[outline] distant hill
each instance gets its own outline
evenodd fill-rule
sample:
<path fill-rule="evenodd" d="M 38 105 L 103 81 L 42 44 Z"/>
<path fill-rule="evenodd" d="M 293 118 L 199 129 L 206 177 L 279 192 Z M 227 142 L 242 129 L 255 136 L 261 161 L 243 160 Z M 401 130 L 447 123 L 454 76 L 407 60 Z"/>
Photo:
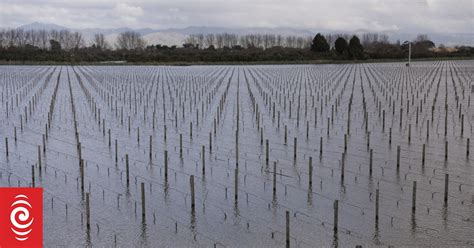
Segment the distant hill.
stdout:
<path fill-rule="evenodd" d="M 69 29 L 66 27 L 55 24 L 34 22 L 32 23 L 20 26 L 19 28 L 21 28 L 25 30 L 46 30 L 51 31 L 49 30 L 54 30 Z"/>
<path fill-rule="evenodd" d="M 35 22 L 18 27 L 27 30 L 40 30 L 38 29 L 53 30 L 68 29 L 72 31 L 78 31 L 82 33 L 87 42 L 91 42 L 95 33 L 103 33 L 110 44 L 114 44 L 119 33 L 129 30 L 133 30 L 139 32 L 149 44 L 176 45 L 182 45 L 186 37 L 191 34 L 226 33 L 232 33 L 242 35 L 254 33 L 267 34 L 275 34 L 300 36 L 305 37 L 314 35 L 318 32 L 325 33 L 340 33 L 359 34 L 370 32 L 369 30 L 343 31 L 341 30 L 329 30 L 323 29 L 314 31 L 303 29 L 284 27 L 271 28 L 257 27 L 242 28 L 198 26 L 192 26 L 184 28 L 153 29 L 149 28 L 131 29 L 126 27 L 118 28 L 97 28 L 75 29 L 62 26 L 56 24 Z M 474 33 L 452 33 L 448 34 L 438 33 L 429 33 L 427 34 L 436 45 L 443 44 L 447 46 L 462 45 L 467 45 L 474 46 Z M 417 34 L 394 31 L 389 31 L 385 32 L 379 32 L 389 35 L 391 42 L 398 40 L 402 42 L 406 40 L 413 40 Z"/>

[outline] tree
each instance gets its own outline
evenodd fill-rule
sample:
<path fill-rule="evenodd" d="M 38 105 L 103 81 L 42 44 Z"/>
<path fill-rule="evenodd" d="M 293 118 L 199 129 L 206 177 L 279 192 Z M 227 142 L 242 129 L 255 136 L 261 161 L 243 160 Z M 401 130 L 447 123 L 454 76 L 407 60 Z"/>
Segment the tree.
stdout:
<path fill-rule="evenodd" d="M 105 50 L 109 48 L 109 46 L 107 42 L 103 33 L 96 33 L 94 36 L 94 43 L 96 47 L 100 50 Z"/>
<path fill-rule="evenodd" d="M 359 38 L 355 35 L 350 39 L 349 46 L 349 52 L 352 57 L 358 59 L 364 59 L 363 47 L 360 42 Z"/>
<path fill-rule="evenodd" d="M 71 48 L 76 49 L 76 50 L 84 46 L 85 42 L 82 36 L 82 33 L 78 32 L 73 32 L 75 33 L 71 34 Z"/>
<path fill-rule="evenodd" d="M 47 49 L 48 40 L 49 36 L 49 33 L 45 30 L 43 29 L 38 31 L 39 41 L 39 45 L 41 49 Z"/>
<path fill-rule="evenodd" d="M 426 34 L 418 34 L 415 40 L 415 42 L 420 42 L 429 40 L 428 35 Z"/>
<path fill-rule="evenodd" d="M 218 49 L 219 47 L 219 49 L 223 47 L 223 42 L 224 44 L 223 38 L 223 34 L 216 34 L 216 44 Z"/>
<path fill-rule="evenodd" d="M 329 51 L 329 45 L 327 42 L 325 37 L 319 33 L 314 37 L 312 47 L 311 45 L 311 50 L 315 52 L 325 52 Z"/>
<path fill-rule="evenodd" d="M 348 46 L 347 41 L 342 37 L 340 37 L 336 39 L 335 44 L 335 48 L 336 52 L 340 55 L 342 55 L 347 52 Z"/>
<path fill-rule="evenodd" d="M 51 39 L 50 42 L 50 46 L 52 51 L 59 51 L 61 50 L 61 46 L 59 42 L 55 40 Z"/>
<path fill-rule="evenodd" d="M 210 47 L 214 45 L 215 38 L 214 34 L 208 34 L 205 36 L 206 42 L 207 47 Z"/>
<path fill-rule="evenodd" d="M 199 43 L 198 42 L 197 35 L 193 34 L 189 34 L 191 35 L 188 35 L 185 39 L 184 43 L 187 44 L 191 44 L 191 46 L 186 46 L 189 47 L 198 47 Z"/>
<path fill-rule="evenodd" d="M 130 50 L 141 50 L 145 47 L 146 43 L 145 42 L 141 36 L 140 33 L 133 31 L 126 31 L 121 33 L 120 33 L 117 39 L 117 46 L 119 49 Z"/>
<path fill-rule="evenodd" d="M 199 47 L 200 48 L 202 48 L 200 49 L 204 48 L 204 36 L 201 32 L 201 34 L 197 34 L 196 36 Z"/>

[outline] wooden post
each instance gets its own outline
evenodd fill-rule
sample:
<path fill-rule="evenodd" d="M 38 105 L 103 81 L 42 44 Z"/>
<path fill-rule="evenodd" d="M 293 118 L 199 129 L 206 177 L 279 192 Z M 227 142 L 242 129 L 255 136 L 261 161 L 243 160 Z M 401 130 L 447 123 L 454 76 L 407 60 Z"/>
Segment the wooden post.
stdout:
<path fill-rule="evenodd" d="M 334 236 L 337 236 L 338 230 L 338 200 L 335 200 L 334 203 L 333 208 L 334 206 L 334 229 L 333 227 L 334 232 Z"/>
<path fill-rule="evenodd" d="M 38 144 L 37 149 L 38 147 L 37 151 L 38 149 L 38 159 L 39 169 L 41 172 L 42 168 L 42 164 L 41 153 L 41 148 Z"/>
<path fill-rule="evenodd" d="M 428 119 L 427 121 L 427 141 L 429 138 L 429 125 L 430 121 Z"/>
<path fill-rule="evenodd" d="M 342 153 L 341 166 L 341 184 L 344 184 L 344 180 L 345 164 L 345 153 Z"/>
<path fill-rule="evenodd" d="M 447 206 L 448 204 L 448 194 L 449 178 L 449 174 L 445 174 L 445 180 L 444 195 L 444 205 Z"/>
<path fill-rule="evenodd" d="M 269 141 L 270 140 L 266 139 L 266 165 L 270 164 L 269 163 Z"/>
<path fill-rule="evenodd" d="M 286 211 L 286 248 L 289 248 L 290 246 L 290 222 L 289 211 Z"/>
<path fill-rule="evenodd" d="M 80 159 L 80 168 L 81 184 L 81 191 L 83 197 L 85 184 L 84 179 L 84 160 L 82 159 Z"/>
<path fill-rule="evenodd" d="M 320 158 L 322 158 L 323 152 L 323 137 L 320 137 Z"/>
<path fill-rule="evenodd" d="M 234 188 L 235 204 L 237 204 L 238 200 L 238 169 L 235 169 L 234 172 L 235 173 L 234 176 Z"/>
<path fill-rule="evenodd" d="M 191 198 L 191 208 L 193 214 L 195 211 L 195 196 L 194 179 L 194 175 L 191 175 L 190 178 L 190 182 Z"/>
<path fill-rule="evenodd" d="M 164 171 L 165 175 L 165 182 L 169 181 L 168 180 L 168 152 L 166 149 L 164 152 L 164 165 L 165 173 Z"/>
<path fill-rule="evenodd" d="M 416 193 L 417 183 L 415 180 L 413 183 L 412 201 L 412 214 L 415 214 L 416 208 Z"/>
<path fill-rule="evenodd" d="M 330 130 L 330 118 L 327 118 L 327 135 L 329 138 Z"/>
<path fill-rule="evenodd" d="M 152 160 L 152 135 L 150 135 L 149 138 L 149 157 L 151 163 Z"/>
<path fill-rule="evenodd" d="M 141 182 L 141 192 L 142 214 L 142 222 L 145 222 L 146 218 L 146 210 L 145 206 L 146 202 L 145 197 L 145 191 L 144 182 Z"/>
<path fill-rule="evenodd" d="M 347 134 L 344 134 L 344 151 L 347 151 Z"/>
<path fill-rule="evenodd" d="M 369 175 L 372 176 L 373 160 L 373 149 L 370 149 L 370 155 L 369 170 Z"/>
<path fill-rule="evenodd" d="M 46 152 L 46 141 L 44 133 L 42 136 L 43 149 L 43 153 L 45 156 Z"/>
<path fill-rule="evenodd" d="M 275 160 L 273 164 L 274 165 L 273 172 L 274 172 L 273 175 L 273 195 L 275 198 L 276 194 L 276 174 L 277 176 L 276 164 L 277 164 Z"/>
<path fill-rule="evenodd" d="M 34 165 L 31 165 L 32 179 L 32 186 L 34 189 L 35 185 L 35 176 Z"/>
<path fill-rule="evenodd" d="M 129 157 L 127 153 L 125 157 L 126 161 L 126 185 L 128 189 L 129 187 Z"/>
<path fill-rule="evenodd" d="M 312 188 L 312 177 L 313 171 L 312 158 L 310 155 L 309 159 L 309 163 L 308 167 L 309 165 L 308 171 L 309 169 L 309 188 Z"/>
<path fill-rule="evenodd" d="M 447 161 L 448 157 L 448 141 L 445 141 L 445 157 L 444 155 L 445 161 Z"/>
<path fill-rule="evenodd" d="M 209 150 L 211 154 L 212 152 L 212 132 L 209 132 Z"/>
<path fill-rule="evenodd" d="M 164 140 L 166 143 L 167 139 L 167 127 L 168 126 L 164 125 Z"/>
<path fill-rule="evenodd" d="M 391 145 L 392 141 L 392 128 L 389 128 L 389 145 Z"/>
<path fill-rule="evenodd" d="M 294 160 L 296 160 L 297 156 L 297 139 L 295 136 L 294 141 Z"/>
<path fill-rule="evenodd" d="M 309 135 L 309 121 L 307 121 L 306 124 L 306 138 L 308 141 Z"/>
<path fill-rule="evenodd" d="M 411 124 L 409 124 L 409 128 L 408 141 L 409 145 L 411 142 Z"/>
<path fill-rule="evenodd" d="M 86 224 L 87 232 L 89 235 L 90 231 L 90 193 L 86 193 Z"/>
<path fill-rule="evenodd" d="M 115 139 L 115 162 L 118 163 L 118 146 L 117 139 Z"/>
<path fill-rule="evenodd" d="M 397 146 L 397 170 L 399 170 L 400 164 L 400 146 Z"/>
<path fill-rule="evenodd" d="M 77 147 L 78 155 L 79 159 L 82 159 L 82 149 L 81 142 L 78 141 L 77 143 Z M 79 140 L 77 131 L 76 134 L 76 139 Z"/>
<path fill-rule="evenodd" d="M 217 131 L 216 122 L 216 118 L 214 118 L 213 126 L 214 128 L 213 127 L 214 133 L 215 136 L 216 134 L 216 129 Z"/>
<path fill-rule="evenodd" d="M 140 129 L 141 128 L 137 127 L 137 142 L 139 146 L 140 144 Z"/>
<path fill-rule="evenodd" d="M 190 139 L 192 139 L 192 122 L 190 122 Z"/>
<path fill-rule="evenodd" d="M 8 138 L 5 138 L 6 153 L 6 156 L 8 159 L 9 155 L 9 151 L 8 142 Z"/>
<path fill-rule="evenodd" d="M 382 130 L 383 134 L 385 131 L 385 110 L 383 110 L 383 117 Z"/>
<path fill-rule="evenodd" d="M 235 146 L 236 168 L 238 168 L 239 164 L 239 143 L 238 143 L 239 141 L 238 136 L 239 132 L 238 129 L 235 133 L 236 141 Z"/>
<path fill-rule="evenodd" d="M 422 166 L 426 165 L 425 164 L 426 152 L 426 146 L 427 145 L 423 144 L 422 151 Z"/>
<path fill-rule="evenodd" d="M 202 173 L 204 177 L 205 174 L 205 146 L 202 146 Z"/>
<path fill-rule="evenodd" d="M 367 149 L 371 148 L 370 147 L 370 133 L 371 135 L 370 130 L 367 134 Z"/>
<path fill-rule="evenodd" d="M 179 136 L 180 151 L 180 158 L 183 158 L 183 151 L 182 147 L 183 148 L 182 144 L 183 144 L 182 140 L 184 139 L 182 139 L 183 135 L 181 133 Z"/>

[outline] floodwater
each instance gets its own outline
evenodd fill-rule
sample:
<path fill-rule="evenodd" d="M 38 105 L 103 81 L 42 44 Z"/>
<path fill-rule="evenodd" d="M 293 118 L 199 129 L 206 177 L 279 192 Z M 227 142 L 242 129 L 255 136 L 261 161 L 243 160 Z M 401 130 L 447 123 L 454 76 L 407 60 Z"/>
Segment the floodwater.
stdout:
<path fill-rule="evenodd" d="M 474 152 L 473 148 L 474 102 L 474 61 L 448 61 L 416 62 L 409 67 L 402 63 L 331 65 L 192 66 L 188 67 L 132 66 L 0 66 L 0 187 L 32 186 L 32 165 L 36 186 L 44 188 L 44 246 L 153 247 L 285 246 L 286 242 L 286 212 L 289 212 L 289 239 L 291 247 L 315 247 L 369 245 L 474 246 Z M 190 175 L 194 175 L 195 211 L 191 208 Z M 90 202 L 90 229 L 87 225 L 87 194 Z M 338 204 L 337 232 L 335 229 L 335 200 Z M 416 180 L 416 200 L 413 205 L 413 185 Z M 447 193 L 445 189 L 446 173 L 449 177 Z M 379 209 L 376 221 L 377 188 Z M 9 153 L 6 157 L 6 137 Z"/>

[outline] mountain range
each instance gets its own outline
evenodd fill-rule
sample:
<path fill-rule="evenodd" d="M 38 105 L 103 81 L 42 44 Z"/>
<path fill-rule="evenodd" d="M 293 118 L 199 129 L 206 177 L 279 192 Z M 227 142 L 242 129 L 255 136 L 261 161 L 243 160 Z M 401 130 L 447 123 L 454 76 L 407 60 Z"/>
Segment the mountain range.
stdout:
<path fill-rule="evenodd" d="M 25 30 L 59 30 L 66 29 L 81 32 L 86 42 L 91 42 L 95 33 L 103 33 L 110 44 L 114 44 L 117 37 L 121 32 L 133 30 L 141 34 L 148 44 L 177 45 L 182 45 L 186 37 L 191 34 L 226 33 L 230 33 L 242 35 L 249 34 L 278 34 L 286 36 L 290 35 L 306 37 L 313 36 L 318 32 L 325 33 L 346 33 L 359 35 L 372 31 L 366 30 L 359 30 L 351 31 L 322 29 L 315 31 L 304 29 L 285 27 L 270 28 L 260 27 L 241 28 L 235 27 L 192 26 L 184 28 L 153 29 L 149 28 L 132 29 L 127 27 L 117 28 L 92 28 L 78 29 L 70 28 L 55 24 L 34 22 L 29 24 L 23 25 L 19 27 Z M 443 44 L 447 46 L 464 45 L 474 46 L 474 33 L 427 33 L 428 36 L 436 45 Z M 406 40 L 412 40 L 418 35 L 414 33 L 408 33 L 400 31 L 386 31 L 381 33 L 387 34 L 392 42 L 399 40 L 402 42 Z"/>

